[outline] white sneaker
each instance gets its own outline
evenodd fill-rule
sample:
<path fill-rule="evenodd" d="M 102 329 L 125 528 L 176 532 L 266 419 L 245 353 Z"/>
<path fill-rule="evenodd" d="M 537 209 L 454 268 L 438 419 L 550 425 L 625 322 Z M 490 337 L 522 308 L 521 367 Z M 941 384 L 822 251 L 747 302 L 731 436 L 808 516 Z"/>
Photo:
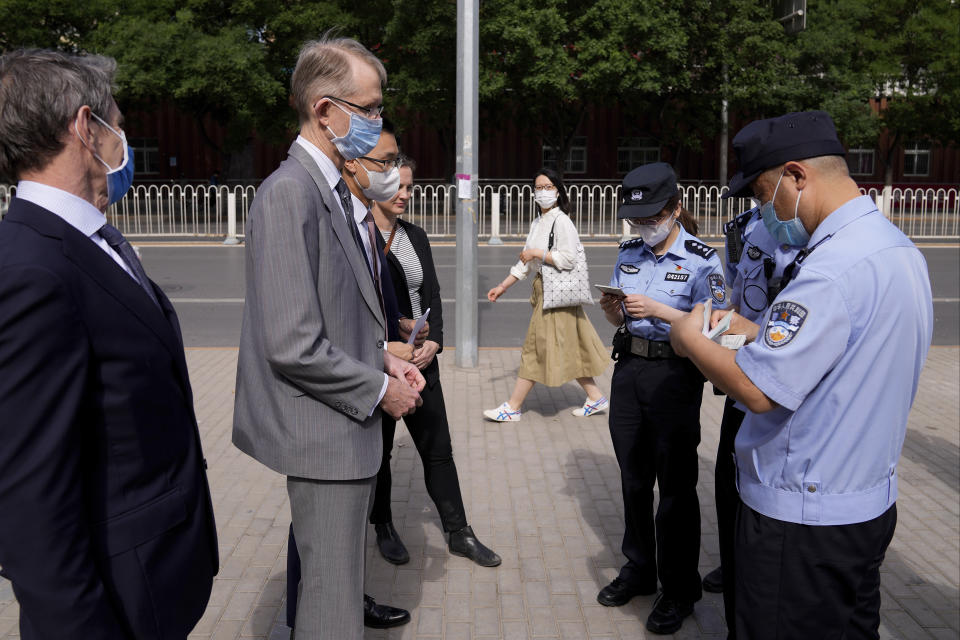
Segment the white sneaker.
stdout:
<path fill-rule="evenodd" d="M 506 422 L 521 421 L 521 410 L 513 410 L 507 402 L 505 402 L 495 409 L 485 410 L 483 413 L 486 418 L 492 421 L 499 422 Z"/>
<path fill-rule="evenodd" d="M 594 402 L 591 402 L 588 397 L 583 406 L 572 410 L 572 415 L 579 417 L 586 417 L 605 411 L 609 408 L 609 401 L 605 396 Z"/>

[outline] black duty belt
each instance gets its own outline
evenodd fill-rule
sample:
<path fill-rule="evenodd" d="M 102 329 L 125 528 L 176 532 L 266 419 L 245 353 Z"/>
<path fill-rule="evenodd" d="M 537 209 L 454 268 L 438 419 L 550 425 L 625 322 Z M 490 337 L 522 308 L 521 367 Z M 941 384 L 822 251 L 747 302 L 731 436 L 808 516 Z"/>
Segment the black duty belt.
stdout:
<path fill-rule="evenodd" d="M 673 350 L 669 342 L 655 341 L 633 336 L 631 336 L 630 349 L 630 353 L 645 358 L 680 358 Z"/>

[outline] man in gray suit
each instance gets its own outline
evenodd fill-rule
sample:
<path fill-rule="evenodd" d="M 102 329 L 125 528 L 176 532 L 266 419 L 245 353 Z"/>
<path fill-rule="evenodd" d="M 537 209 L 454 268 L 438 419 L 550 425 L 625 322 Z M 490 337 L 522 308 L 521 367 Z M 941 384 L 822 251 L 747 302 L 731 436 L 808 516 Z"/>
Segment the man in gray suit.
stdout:
<path fill-rule="evenodd" d="M 246 231 L 246 296 L 239 354 L 233 438 L 234 445 L 272 469 L 286 475 L 292 518 L 303 569 L 296 622 L 297 637 L 313 640 L 360 640 L 363 636 L 363 588 L 366 521 L 381 457 L 381 410 L 397 418 L 415 410 L 424 381 L 416 367 L 385 352 L 386 327 L 378 275 L 353 221 L 352 201 L 339 173 L 344 161 L 362 156 L 375 146 L 380 133 L 381 90 L 387 75 L 380 61 L 353 39 L 323 39 L 304 44 L 292 77 L 292 100 L 299 114 L 301 130 L 285 161 L 261 186 L 251 208 Z"/>

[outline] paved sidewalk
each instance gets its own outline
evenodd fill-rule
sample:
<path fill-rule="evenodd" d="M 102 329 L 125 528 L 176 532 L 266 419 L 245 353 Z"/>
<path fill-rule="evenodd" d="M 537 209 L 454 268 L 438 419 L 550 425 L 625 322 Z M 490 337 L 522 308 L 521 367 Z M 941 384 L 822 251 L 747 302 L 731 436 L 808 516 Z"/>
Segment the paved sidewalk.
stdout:
<path fill-rule="evenodd" d="M 478 370 L 456 369 L 451 351 L 441 357 L 444 382 L 458 468 L 469 519 L 480 539 L 492 546 L 505 560 L 498 569 L 484 569 L 447 553 L 437 514 L 424 489 L 422 468 L 407 432 L 398 425 L 393 494 L 395 523 L 411 553 L 411 562 L 399 568 L 384 562 L 368 544 L 368 591 L 381 602 L 409 608 L 414 616 L 410 625 L 389 631 L 368 631 L 366 638 L 524 639 L 636 639 L 650 636 L 643 627 L 654 597 L 639 597 L 623 608 L 611 609 L 596 604 L 595 593 L 615 575 L 622 560 L 618 549 L 623 526 L 619 475 L 604 417 L 576 419 L 568 411 L 583 401 L 582 390 L 574 383 L 551 389 L 538 385 L 529 397 L 521 423 L 495 424 L 482 421 L 480 410 L 498 405 L 510 393 L 519 361 L 519 350 L 483 350 Z M 882 638 L 959 638 L 958 587 L 960 580 L 960 403 L 960 348 L 933 347 L 913 410 L 901 461 L 898 529 L 883 568 Z M 236 349 L 188 349 L 188 358 L 216 510 L 222 564 L 207 611 L 190 638 L 217 640 L 240 638 L 287 639 L 288 631 L 284 624 L 286 541 L 289 513 L 284 479 L 238 451 L 230 444 Z M 703 531 L 700 564 L 702 574 L 719 564 L 712 476 L 723 400 L 706 389 L 702 414 L 703 435 L 700 450 L 700 491 Z M 725 638 L 721 596 L 707 593 L 675 638 Z M 8 582 L 0 580 L 0 638 L 16 638 L 18 609 Z M 608 390 L 612 366 L 600 382 Z"/>

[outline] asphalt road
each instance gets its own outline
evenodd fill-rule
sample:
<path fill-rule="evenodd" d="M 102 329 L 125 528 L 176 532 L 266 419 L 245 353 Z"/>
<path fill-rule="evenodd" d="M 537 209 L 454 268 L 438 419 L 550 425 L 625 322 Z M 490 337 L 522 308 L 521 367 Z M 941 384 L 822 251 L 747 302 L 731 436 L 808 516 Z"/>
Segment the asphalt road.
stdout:
<path fill-rule="evenodd" d="M 244 293 L 244 250 L 242 246 L 195 244 L 172 246 L 139 242 L 146 270 L 172 299 L 180 318 L 186 345 L 194 347 L 238 346 Z M 504 278 L 520 251 L 520 245 L 490 246 L 481 243 L 478 250 L 479 342 L 480 347 L 518 347 L 522 345 L 531 311 L 528 301 L 530 293 L 530 281 L 518 282 L 496 303 L 487 302 L 485 292 Z M 960 247 L 954 244 L 921 246 L 930 270 L 935 311 L 934 345 L 960 345 Z M 433 249 L 444 306 L 445 346 L 455 346 L 455 312 L 456 250 L 452 244 L 437 244 Z M 592 282 L 606 284 L 616 259 L 617 247 L 612 243 L 586 245 Z M 587 313 L 602 338 L 608 342 L 615 330 L 603 317 L 598 305 L 587 307 Z"/>

